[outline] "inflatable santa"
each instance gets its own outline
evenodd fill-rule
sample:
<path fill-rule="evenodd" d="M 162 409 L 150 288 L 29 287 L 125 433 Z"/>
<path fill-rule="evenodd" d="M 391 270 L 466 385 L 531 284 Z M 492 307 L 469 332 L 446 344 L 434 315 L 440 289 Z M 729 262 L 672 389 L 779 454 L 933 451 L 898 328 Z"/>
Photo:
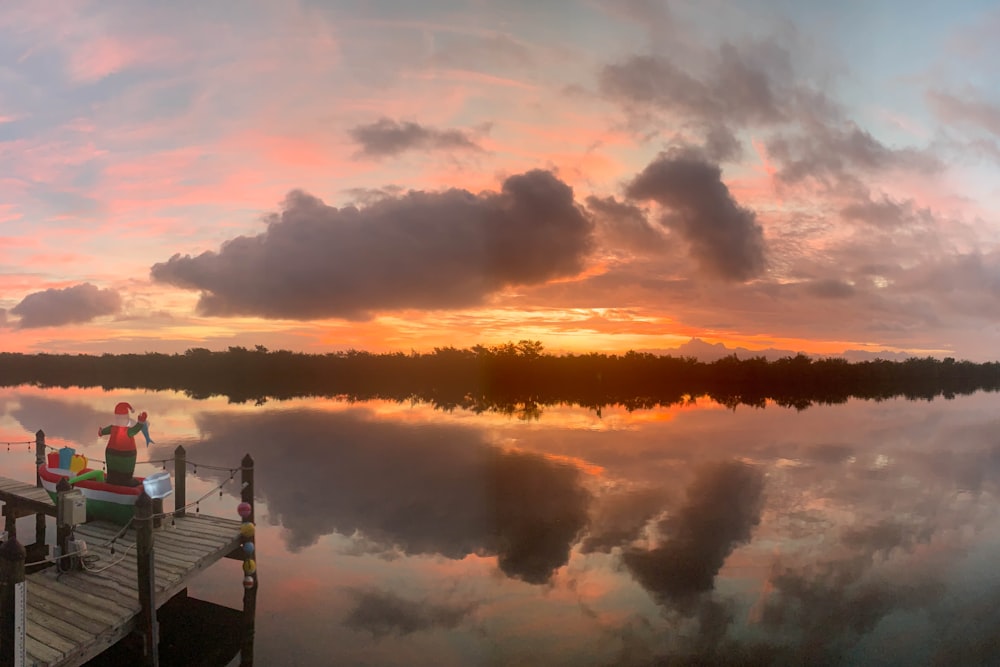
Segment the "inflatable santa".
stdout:
<path fill-rule="evenodd" d="M 105 451 L 108 470 L 106 480 L 110 485 L 135 486 L 141 483 L 133 477 L 136 461 L 136 446 L 134 436 L 142 431 L 146 435 L 147 447 L 149 442 L 148 433 L 147 413 L 143 412 L 138 415 L 138 421 L 132 420 L 129 413 L 134 410 L 128 402 L 119 402 L 115 408 L 115 423 L 99 429 L 99 436 L 110 436 Z"/>

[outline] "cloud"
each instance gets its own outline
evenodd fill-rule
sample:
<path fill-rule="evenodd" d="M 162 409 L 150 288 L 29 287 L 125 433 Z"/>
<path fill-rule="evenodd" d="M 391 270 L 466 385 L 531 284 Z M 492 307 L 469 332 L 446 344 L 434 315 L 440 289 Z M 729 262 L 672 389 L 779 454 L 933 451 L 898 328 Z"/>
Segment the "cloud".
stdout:
<path fill-rule="evenodd" d="M 941 169 L 941 162 L 930 153 L 912 148 L 890 148 L 851 121 L 835 123 L 810 123 L 799 133 L 774 136 L 766 142 L 769 157 L 782 164 L 775 176 L 784 183 L 793 184 L 809 179 L 814 179 L 829 187 L 841 186 L 845 184 L 860 185 L 862 175 L 890 169 L 901 169 L 923 173 L 931 173 Z"/>
<path fill-rule="evenodd" d="M 531 583 L 545 583 L 569 558 L 570 548 L 587 523 L 590 494 L 583 488 L 580 470 L 537 454 L 504 450 L 486 443 L 482 434 L 474 429 L 445 425 L 413 426 L 376 420 L 362 409 L 336 414 L 308 411 L 238 415 L 204 413 L 195 417 L 202 437 L 189 447 L 189 458 L 222 466 L 249 451 L 255 458 L 257 491 L 266 500 L 271 518 L 285 527 L 290 549 L 306 548 L 324 534 L 361 535 L 381 553 L 396 550 L 408 555 L 435 554 L 458 560 L 470 554 L 495 555 L 501 572 Z M 151 458 L 161 454 L 154 446 Z"/>
<path fill-rule="evenodd" d="M 345 626 L 357 630 L 370 632 L 373 638 L 380 638 L 393 634 L 403 636 L 437 628 L 452 629 L 457 627 L 474 612 L 476 605 L 472 604 L 460 605 L 433 603 L 427 600 L 415 601 L 403 598 L 389 591 L 348 589 L 349 594 L 355 599 L 355 604 L 343 622 Z"/>
<path fill-rule="evenodd" d="M 925 222 L 933 222 L 930 212 L 925 209 L 915 211 L 912 200 L 902 202 L 894 200 L 884 195 L 878 200 L 872 199 L 867 193 L 862 199 L 845 206 L 839 212 L 845 219 L 863 222 L 878 227 L 893 228 L 918 220 Z"/>
<path fill-rule="evenodd" d="M 50 289 L 29 294 L 9 312 L 20 317 L 17 327 L 22 329 L 45 327 L 87 322 L 101 316 L 112 315 L 119 312 L 121 308 L 121 298 L 118 292 L 112 289 L 101 289 L 89 283 L 82 284 L 62 289 Z"/>
<path fill-rule="evenodd" d="M 441 130 L 424 126 L 414 122 L 400 122 L 385 117 L 366 125 L 359 125 L 349 130 L 350 137 L 361 146 L 361 154 L 371 157 L 385 157 L 394 156 L 409 150 L 448 150 L 452 149 L 482 151 L 481 147 L 471 139 L 468 133 L 456 129 Z"/>
<path fill-rule="evenodd" d="M 627 185 L 626 194 L 630 199 L 655 201 L 671 211 L 664 218 L 664 223 L 690 245 L 692 253 L 706 274 L 729 281 L 745 281 L 762 273 L 765 267 L 765 246 L 762 228 L 757 224 L 755 213 L 739 206 L 722 180 L 720 168 L 695 153 L 688 151 L 661 154 Z"/>
<path fill-rule="evenodd" d="M 824 299 L 839 299 L 848 298 L 855 295 L 856 289 L 853 285 L 836 279 L 822 279 L 807 282 L 805 285 L 805 290 L 809 295 Z"/>
<path fill-rule="evenodd" d="M 6 309 L 0 308 L 0 326 L 5 326 L 7 323 L 7 313 Z"/>
<path fill-rule="evenodd" d="M 747 53 L 727 43 L 715 55 L 710 71 L 703 79 L 690 74 L 666 57 L 657 55 L 634 55 L 621 62 L 604 66 L 599 74 L 599 88 L 607 97 L 629 104 L 648 105 L 698 121 L 735 125 L 760 124 L 767 125 L 786 120 L 789 99 L 780 95 L 780 87 L 762 63 L 756 61 Z M 780 50 L 772 50 L 771 56 L 780 54 Z"/>
<path fill-rule="evenodd" d="M 207 251 L 195 257 L 176 255 L 150 269 L 153 280 L 202 291 L 197 310 L 204 315 L 253 315 L 269 318 L 312 319 L 330 317 L 360 318 L 373 311 L 406 308 L 444 309 L 474 306 L 505 286 L 534 284 L 580 272 L 592 247 L 593 223 L 574 202 L 572 189 L 548 171 L 535 170 L 505 179 L 501 192 L 472 193 L 459 189 L 435 192 L 413 191 L 397 197 L 388 195 L 362 208 L 348 207 L 338 209 L 298 190 L 287 195 L 282 213 L 269 215 L 266 231 L 253 237 L 241 236 L 224 243 L 218 252 Z"/>
<path fill-rule="evenodd" d="M 986 131 L 993 135 L 1000 136 L 1000 106 L 993 104 L 982 99 L 977 93 L 973 92 L 963 97 L 937 90 L 931 90 L 926 93 L 926 99 L 931 110 L 939 120 L 951 124 L 963 124 Z"/>
<path fill-rule="evenodd" d="M 612 196 L 605 197 L 589 196 L 586 200 L 586 205 L 601 226 L 611 242 L 629 251 L 640 253 L 657 253 L 666 247 L 668 241 L 662 231 L 649 223 L 644 210 L 634 204 L 618 201 Z"/>
<path fill-rule="evenodd" d="M 635 579 L 661 603 L 687 608 L 700 594 L 713 590 L 715 577 L 734 548 L 750 539 L 751 529 L 759 523 L 763 499 L 764 479 L 760 470 L 739 462 L 723 462 L 709 465 L 701 469 L 688 490 L 686 503 L 679 511 L 660 522 L 659 527 L 666 533 L 666 543 L 651 549 L 632 547 L 623 552 L 624 563 Z"/>

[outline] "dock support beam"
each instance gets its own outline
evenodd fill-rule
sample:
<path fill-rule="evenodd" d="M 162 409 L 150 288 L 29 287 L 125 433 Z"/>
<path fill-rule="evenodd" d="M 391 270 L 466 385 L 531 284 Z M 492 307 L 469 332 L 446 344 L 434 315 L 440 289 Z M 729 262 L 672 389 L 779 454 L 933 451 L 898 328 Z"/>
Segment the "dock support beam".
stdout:
<path fill-rule="evenodd" d="M 25 548 L 17 541 L 16 537 L 10 537 L 0 548 L 0 667 L 23 667 L 26 663 L 25 637 L 26 619 Z"/>
<path fill-rule="evenodd" d="M 139 598 L 141 609 L 137 624 L 137 631 L 143 636 L 143 657 L 145 667 L 159 667 L 159 630 L 156 611 L 154 557 L 153 548 L 153 507 L 152 500 L 144 490 L 136 501 L 134 520 L 136 533 L 137 561 L 137 578 Z"/>
<path fill-rule="evenodd" d="M 243 636 L 240 654 L 241 658 L 240 667 L 253 667 L 253 649 L 255 634 L 255 620 L 256 600 L 258 585 L 258 576 L 256 568 L 248 576 L 252 577 L 252 584 L 245 587 L 243 601 Z M 251 509 L 249 515 L 244 518 L 244 524 L 249 523 L 251 527 L 255 525 L 254 500 L 254 461 L 248 452 L 241 461 L 241 501 L 249 504 Z M 244 536 L 244 542 L 255 543 L 255 532 L 251 531 L 250 536 Z M 258 556 L 254 543 L 254 549 L 246 558 L 251 558 L 256 563 Z"/>
<path fill-rule="evenodd" d="M 175 450 L 174 465 L 174 506 L 175 508 L 174 517 L 185 517 L 186 511 L 184 508 L 186 504 L 186 451 L 182 445 L 178 445 Z"/>

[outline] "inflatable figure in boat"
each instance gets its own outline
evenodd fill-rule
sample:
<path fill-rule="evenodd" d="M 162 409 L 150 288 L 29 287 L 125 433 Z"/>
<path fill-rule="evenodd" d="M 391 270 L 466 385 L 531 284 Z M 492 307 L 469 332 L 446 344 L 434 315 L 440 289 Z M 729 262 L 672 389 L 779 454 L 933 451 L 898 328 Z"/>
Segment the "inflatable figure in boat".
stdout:
<path fill-rule="evenodd" d="M 141 483 L 133 477 L 136 460 L 136 445 L 134 436 L 142 431 L 148 447 L 150 440 L 148 433 L 147 415 L 145 411 L 138 415 L 138 421 L 131 420 L 129 413 L 134 410 L 128 402 L 119 402 L 115 408 L 115 423 L 99 429 L 98 436 L 110 435 L 105 453 L 107 466 L 107 483 L 124 486 L 136 486 Z"/>
<path fill-rule="evenodd" d="M 147 445 L 153 441 L 149 437 L 147 416 L 145 412 L 140 413 L 138 421 L 131 421 L 129 414 L 133 409 L 128 403 L 122 402 L 115 406 L 115 424 L 99 429 L 99 435 L 110 435 L 106 449 L 107 475 L 101 470 L 86 467 L 86 457 L 77 454 L 70 446 L 49 454 L 47 462 L 39 467 L 39 476 L 43 486 L 55 502 L 57 493 L 56 486 L 65 477 L 73 487 L 82 491 L 86 499 L 88 520 L 103 519 L 124 525 L 133 517 L 135 502 L 143 490 L 144 479 L 133 477 L 136 460 L 135 435 L 142 431 Z M 169 472 L 158 472 L 145 479 L 148 494 L 158 493 L 157 498 L 170 493 Z"/>

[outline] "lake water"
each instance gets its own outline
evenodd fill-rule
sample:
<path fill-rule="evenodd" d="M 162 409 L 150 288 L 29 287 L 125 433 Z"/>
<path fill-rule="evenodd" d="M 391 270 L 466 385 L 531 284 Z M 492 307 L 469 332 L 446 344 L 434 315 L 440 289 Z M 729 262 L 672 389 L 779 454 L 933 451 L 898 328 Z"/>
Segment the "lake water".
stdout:
<path fill-rule="evenodd" d="M 864 402 L 793 410 L 776 407 L 727 409 L 709 401 L 645 411 L 548 407 L 530 418 L 436 411 L 425 405 L 307 399 L 260 405 L 229 405 L 225 399 L 195 400 L 174 392 L 0 388 L 0 441 L 28 441 L 41 428 L 52 446 L 70 445 L 94 458 L 103 458 L 104 439 L 96 436 L 120 399 L 149 412 L 154 443 L 139 458 L 167 458 L 183 443 L 192 462 L 235 467 L 247 451 L 256 459 L 259 574 L 256 651 L 257 665 L 634 665 L 699 662 L 714 664 L 975 664 L 1000 662 L 1000 581 L 995 563 L 1000 562 L 1000 427 L 996 394 L 979 393 L 950 400 Z M 226 560 L 203 573 L 189 591 L 193 596 L 238 608 L 242 598 L 240 563 Z M 0 446 L 2 475 L 32 481 L 34 457 L 26 445 Z M 236 518 L 236 483 L 206 498 L 199 511 Z M 188 478 L 189 501 L 228 480 L 228 473 L 202 468 Z M 159 469 L 140 465 L 137 475 Z"/>

